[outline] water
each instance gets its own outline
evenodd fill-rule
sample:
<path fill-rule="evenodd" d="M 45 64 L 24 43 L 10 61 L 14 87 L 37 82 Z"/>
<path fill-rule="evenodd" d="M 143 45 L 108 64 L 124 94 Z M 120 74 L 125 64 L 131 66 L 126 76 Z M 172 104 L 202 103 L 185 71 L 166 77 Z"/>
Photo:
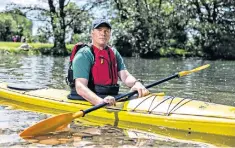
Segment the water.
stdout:
<path fill-rule="evenodd" d="M 235 106 L 235 88 L 234 90 L 235 83 L 234 78 L 235 66 L 235 62 L 231 61 L 208 61 L 194 58 L 190 59 L 169 59 L 165 58 L 157 59 L 144 59 L 126 58 L 124 59 L 130 73 L 131 73 L 137 78 L 143 79 L 146 85 L 160 79 L 165 78 L 177 72 L 184 70 L 189 70 L 205 64 L 211 64 L 210 67 L 202 71 L 177 79 L 171 80 L 150 89 L 151 92 L 165 92 L 166 95 L 180 96 L 181 97 L 190 98 L 228 105 Z M 70 146 L 71 147 L 87 146 L 94 147 L 111 147 L 130 147 L 147 146 L 151 147 L 162 146 L 186 146 L 191 147 L 195 146 L 200 147 L 205 147 L 205 144 L 191 143 L 183 141 L 178 141 L 168 138 L 160 138 L 157 136 L 150 133 L 144 134 L 146 138 L 131 137 L 126 130 L 106 125 L 107 126 L 88 126 L 81 123 L 72 125 L 74 131 L 65 134 L 61 134 L 59 140 L 51 135 L 47 137 L 31 140 L 31 142 L 19 138 L 18 133 L 30 125 L 48 117 L 48 115 L 14 109 L 3 105 L 0 109 L 0 147 L 15 146 L 37 146 L 48 147 L 47 143 L 52 143 L 58 147 Z M 65 89 L 69 90 L 69 88 L 65 82 L 69 59 L 68 57 L 64 58 L 59 57 L 41 56 L 7 55 L 0 55 L 0 81 L 11 83 L 25 83 L 45 87 Z M 123 85 L 120 92 L 127 92 L 129 89 Z M 91 131 L 89 132 L 80 132 L 84 130 Z"/>

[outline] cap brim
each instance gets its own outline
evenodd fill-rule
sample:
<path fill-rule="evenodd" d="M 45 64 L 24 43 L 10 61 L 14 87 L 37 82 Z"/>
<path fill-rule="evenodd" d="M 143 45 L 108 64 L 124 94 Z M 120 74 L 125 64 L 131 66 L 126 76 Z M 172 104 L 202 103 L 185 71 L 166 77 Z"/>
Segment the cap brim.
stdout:
<path fill-rule="evenodd" d="M 101 26 L 105 26 L 111 29 L 111 25 L 109 23 L 105 22 L 102 22 L 98 24 L 93 27 L 93 29 L 95 29 Z"/>

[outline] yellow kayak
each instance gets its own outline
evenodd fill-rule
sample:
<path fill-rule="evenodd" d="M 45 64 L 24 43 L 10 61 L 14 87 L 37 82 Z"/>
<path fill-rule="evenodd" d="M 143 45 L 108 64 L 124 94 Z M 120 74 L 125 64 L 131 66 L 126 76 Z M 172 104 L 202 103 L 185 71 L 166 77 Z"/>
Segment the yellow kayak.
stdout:
<path fill-rule="evenodd" d="M 162 129 L 166 128 L 167 129 L 183 131 L 189 135 L 194 133 L 199 134 L 212 134 L 216 136 L 226 136 L 235 138 L 235 107 L 211 103 L 190 99 L 168 96 L 163 96 L 155 94 L 150 95 L 142 98 L 127 100 L 129 101 L 118 102 L 116 107 L 106 107 L 90 113 L 83 119 L 89 119 L 89 121 L 100 123 L 104 123 L 107 121 L 116 125 L 134 127 L 141 130 L 152 130 L 161 128 Z M 8 88 L 6 83 L 0 83 L 0 98 L 7 100 L 30 105 L 41 108 L 45 110 L 52 109 L 59 114 L 59 113 L 72 112 L 76 112 L 80 110 L 84 110 L 93 106 L 89 103 L 81 100 L 70 100 L 66 98 L 69 92 L 65 90 L 53 89 L 22 90 L 19 90 Z"/>

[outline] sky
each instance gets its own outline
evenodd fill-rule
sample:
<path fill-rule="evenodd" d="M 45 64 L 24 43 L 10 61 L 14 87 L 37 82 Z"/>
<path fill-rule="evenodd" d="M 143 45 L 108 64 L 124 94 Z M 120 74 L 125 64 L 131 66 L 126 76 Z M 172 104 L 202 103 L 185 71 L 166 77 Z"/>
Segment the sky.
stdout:
<path fill-rule="evenodd" d="M 34 5 L 40 3 L 41 6 L 42 2 L 39 2 L 42 0 L 0 0 L 1 1 L 0 4 L 0 12 L 4 11 L 6 8 L 7 4 L 13 3 L 18 4 L 30 5 Z M 36 35 L 37 29 L 38 28 L 40 24 L 37 23 L 39 22 L 33 22 L 33 29 L 32 31 L 33 35 Z M 46 8 L 46 5 L 45 6 Z"/>
<path fill-rule="evenodd" d="M 0 12 L 4 11 L 6 8 L 7 4 L 13 3 L 18 4 L 29 5 L 33 5 L 37 4 L 36 5 L 40 4 L 40 6 L 47 8 L 48 6 L 48 4 L 44 2 L 41 1 L 48 1 L 46 0 L 0 0 Z M 33 35 L 36 35 L 37 29 L 41 24 L 38 22 L 33 22 L 33 29 L 32 31 Z M 80 2 L 85 1 L 87 0 L 71 0 L 69 1 Z"/>
<path fill-rule="evenodd" d="M 41 1 L 48 1 L 46 0 L 0 0 L 0 11 L 3 11 L 5 8 L 7 4 L 11 3 L 20 4 L 28 5 L 41 4 L 39 5 L 45 4 L 45 7 L 47 7 L 47 4 Z M 87 0 L 70 0 L 71 2 L 82 3 L 86 1 Z"/>
<path fill-rule="evenodd" d="M 32 4 L 38 4 L 39 2 L 39 0 L 0 0 L 1 1 L 0 6 L 0 11 L 3 11 L 5 9 L 6 5 L 10 3 L 21 4 L 31 5 Z"/>

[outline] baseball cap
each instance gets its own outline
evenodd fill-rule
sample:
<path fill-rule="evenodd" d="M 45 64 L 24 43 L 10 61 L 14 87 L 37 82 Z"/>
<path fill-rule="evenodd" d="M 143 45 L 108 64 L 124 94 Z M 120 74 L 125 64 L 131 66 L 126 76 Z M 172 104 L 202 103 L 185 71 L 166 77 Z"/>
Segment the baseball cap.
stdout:
<path fill-rule="evenodd" d="M 92 29 L 94 29 L 98 27 L 102 24 L 105 24 L 107 27 L 111 29 L 111 25 L 108 20 L 104 19 L 95 19 L 92 23 Z"/>

